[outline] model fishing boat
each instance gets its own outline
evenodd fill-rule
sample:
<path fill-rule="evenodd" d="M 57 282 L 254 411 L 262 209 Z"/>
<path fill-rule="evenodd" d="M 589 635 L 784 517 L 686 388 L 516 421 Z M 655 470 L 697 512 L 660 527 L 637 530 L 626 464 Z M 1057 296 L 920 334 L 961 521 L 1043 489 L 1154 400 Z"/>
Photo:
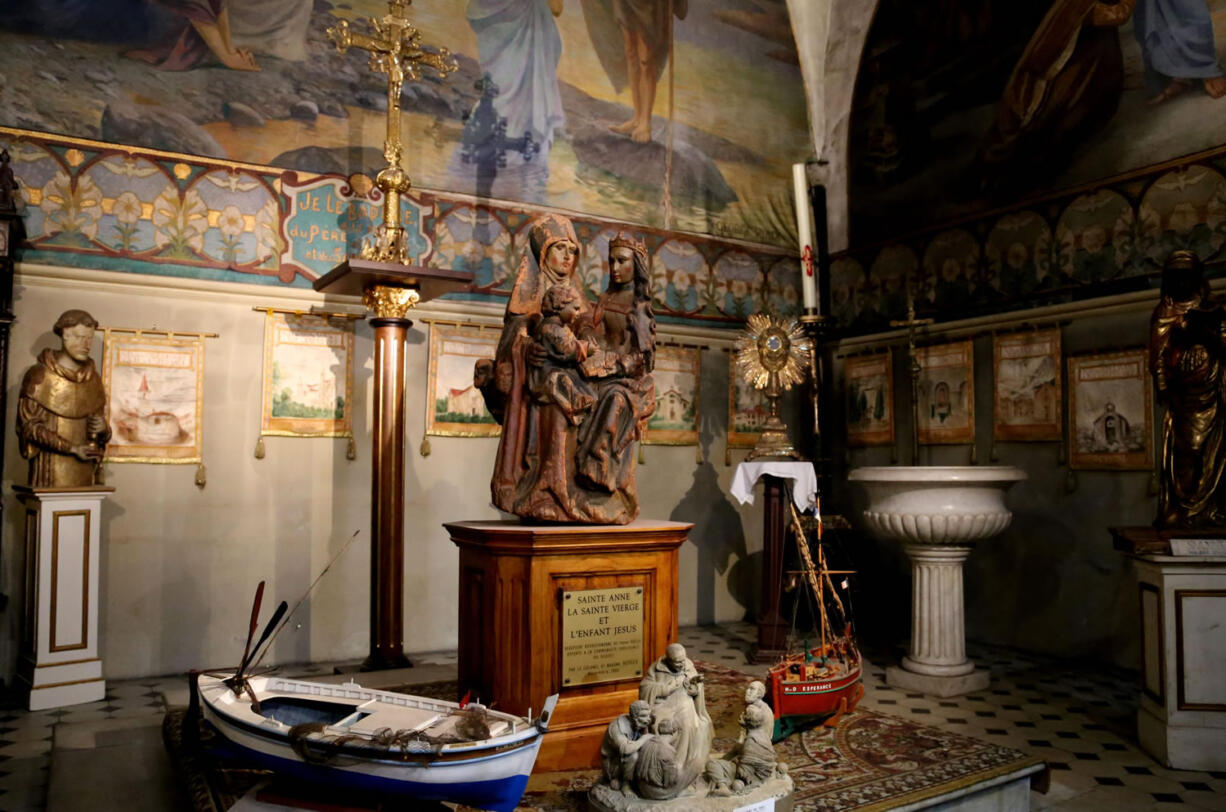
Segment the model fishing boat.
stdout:
<path fill-rule="evenodd" d="M 269 674 L 248 677 L 245 670 L 286 610 L 283 602 L 253 650 L 251 644 L 263 586 L 261 582 L 253 609 L 252 632 L 238 670 L 232 674 L 192 673 L 190 711 L 223 739 L 224 752 L 293 779 L 308 781 L 326 788 L 381 796 L 458 803 L 499 812 L 512 812 L 522 796 L 559 696 L 550 696 L 536 719 L 497 712 L 474 703 L 465 704 L 362 687 L 354 682 L 336 684 L 290 679 Z"/>
<path fill-rule="evenodd" d="M 836 726 L 844 713 L 853 710 L 863 694 L 861 657 L 854 641 L 849 613 L 831 576 L 852 574 L 850 570 L 829 570 L 821 541 L 822 529 L 820 507 L 815 511 L 816 559 L 811 551 L 801 518 L 792 506 L 792 523 L 803 569 L 794 574 L 800 576 L 799 582 L 813 600 L 820 644 L 811 647 L 807 642 L 796 651 L 791 651 L 768 670 L 767 697 L 775 716 L 774 740 L 779 741 L 794 732 L 821 723 L 830 727 Z M 835 633 L 826 604 L 828 595 L 839 615 L 840 629 Z M 840 585 L 846 590 L 847 583 L 844 579 Z"/>
<path fill-rule="evenodd" d="M 514 810 L 524 791 L 557 698 L 552 695 L 535 721 L 474 706 L 364 688 L 352 682 L 339 685 L 267 676 L 248 678 L 239 692 L 219 676 L 201 674 L 196 676 L 200 711 L 205 722 L 226 740 L 235 754 L 282 775 L 330 787 L 379 795 L 458 803 L 503 812 Z"/>

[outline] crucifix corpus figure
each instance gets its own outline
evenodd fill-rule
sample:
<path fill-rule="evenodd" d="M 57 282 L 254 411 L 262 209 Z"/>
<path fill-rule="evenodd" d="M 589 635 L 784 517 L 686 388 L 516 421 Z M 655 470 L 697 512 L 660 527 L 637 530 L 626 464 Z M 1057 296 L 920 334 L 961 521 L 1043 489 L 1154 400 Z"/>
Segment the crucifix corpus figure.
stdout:
<path fill-rule="evenodd" d="M 405 79 L 414 81 L 420 78 L 420 66 L 424 64 L 445 75 L 457 70 L 457 63 L 446 47 L 429 52 L 422 47 L 420 32 L 407 20 L 406 11 L 412 0 L 389 0 L 387 15 L 369 20 L 375 36 L 354 33 L 345 19 L 326 31 L 328 37 L 342 54 L 351 46 L 370 52 L 369 69 L 388 75 L 387 124 L 383 155 L 388 165 L 376 175 L 376 184 L 384 195 L 382 226 L 377 229 L 375 240 L 363 246 L 362 259 L 410 265 L 401 220 L 400 197 L 411 189 L 410 178 L 401 166 L 403 146 L 400 133 L 401 95 Z"/>

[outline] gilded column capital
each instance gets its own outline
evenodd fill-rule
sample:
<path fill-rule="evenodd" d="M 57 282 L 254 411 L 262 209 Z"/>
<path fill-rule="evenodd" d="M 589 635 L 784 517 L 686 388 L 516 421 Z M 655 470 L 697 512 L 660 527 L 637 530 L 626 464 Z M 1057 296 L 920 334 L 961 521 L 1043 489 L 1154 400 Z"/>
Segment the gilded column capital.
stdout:
<path fill-rule="evenodd" d="M 418 291 L 410 288 L 386 285 L 373 285 L 365 290 L 363 299 L 366 307 L 374 311 L 376 318 L 388 318 L 403 319 L 407 317 L 407 312 L 420 302 L 420 295 Z"/>

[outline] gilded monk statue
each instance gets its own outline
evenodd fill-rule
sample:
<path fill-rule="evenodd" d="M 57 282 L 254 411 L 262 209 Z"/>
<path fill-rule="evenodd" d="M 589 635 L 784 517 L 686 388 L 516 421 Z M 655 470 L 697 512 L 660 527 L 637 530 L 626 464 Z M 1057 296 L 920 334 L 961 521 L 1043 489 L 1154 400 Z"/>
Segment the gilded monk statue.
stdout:
<path fill-rule="evenodd" d="M 1157 529 L 1226 527 L 1226 482 L 1222 482 L 1226 461 L 1226 317 L 1224 306 L 1210 296 L 1199 257 L 1192 251 L 1182 250 L 1172 253 L 1164 265 L 1160 300 L 1151 317 L 1149 361 L 1158 399 L 1165 409 L 1162 427 L 1162 450 Z"/>
<path fill-rule="evenodd" d="M 105 418 L 106 397 L 102 381 L 90 356 L 97 321 L 85 310 L 73 309 L 63 313 L 52 328 L 63 344 L 59 350 L 45 348 L 34 365 L 25 373 L 20 390 L 16 427 L 22 456 L 29 460 L 29 486 L 39 488 L 87 487 L 96 484 L 98 467 L 111 434 Z"/>

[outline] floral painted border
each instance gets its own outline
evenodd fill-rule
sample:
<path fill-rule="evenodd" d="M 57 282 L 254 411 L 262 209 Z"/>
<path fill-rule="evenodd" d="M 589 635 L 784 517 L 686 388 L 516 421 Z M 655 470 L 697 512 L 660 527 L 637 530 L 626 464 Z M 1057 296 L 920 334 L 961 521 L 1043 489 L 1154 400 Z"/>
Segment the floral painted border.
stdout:
<path fill-rule="evenodd" d="M 1222 147 L 1040 199 L 1033 199 L 886 242 L 846 251 L 832 257 L 829 274 L 831 309 L 840 336 L 865 335 L 890 329 L 890 321 L 906 318 L 908 289 L 913 292 L 918 314 L 944 321 L 1114 295 L 1158 287 L 1163 260 L 1176 249 L 1193 249 L 1206 264 L 1207 277 L 1226 276 L 1226 149 Z"/>
<path fill-rule="evenodd" d="M 8 149 L 20 188 L 26 234 L 21 260 L 99 269 L 233 282 L 307 287 L 346 256 L 355 255 L 377 221 L 382 195 L 367 175 L 321 175 L 121 146 L 0 127 L 0 145 Z M 650 251 L 656 314 L 663 322 L 738 327 L 749 313 L 768 311 L 791 317 L 799 314 L 799 259 L 779 248 L 635 226 Z M 413 260 L 429 266 L 475 271 L 476 280 L 468 291 L 449 294 L 454 300 L 503 301 L 528 242 L 527 232 L 533 218 L 544 209 L 516 204 L 479 204 L 469 197 L 416 189 L 402 198 L 402 215 Z M 608 270 L 604 255 L 609 236 L 625 224 L 577 215 L 572 218 L 586 253 L 580 269 L 593 292 L 604 288 Z"/>

